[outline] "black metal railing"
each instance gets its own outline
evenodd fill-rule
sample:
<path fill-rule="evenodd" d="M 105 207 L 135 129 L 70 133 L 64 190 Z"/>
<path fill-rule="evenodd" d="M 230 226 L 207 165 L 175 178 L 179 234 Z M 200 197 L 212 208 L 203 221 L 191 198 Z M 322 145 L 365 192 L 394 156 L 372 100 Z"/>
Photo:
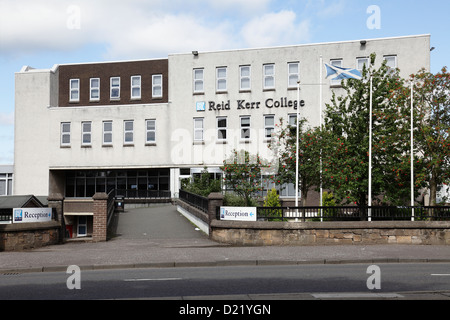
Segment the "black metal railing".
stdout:
<path fill-rule="evenodd" d="M 347 207 L 257 207 L 257 217 L 259 220 L 276 221 L 283 221 L 295 219 L 299 221 L 450 221 L 450 206 L 438 206 L 418 207 L 402 206 L 380 207 L 376 206 L 368 207 L 363 207 L 349 206 Z"/>
<path fill-rule="evenodd" d="M 166 199 L 170 199 L 171 197 L 171 191 L 169 190 L 147 190 L 125 189 L 115 189 L 114 192 L 114 197 L 134 198 L 143 199 L 159 199 L 163 198 Z"/>
<path fill-rule="evenodd" d="M 209 202 L 208 198 L 195 194 L 188 192 L 184 190 L 179 190 L 179 198 L 186 202 L 192 206 L 204 212 L 208 212 L 208 206 Z"/>

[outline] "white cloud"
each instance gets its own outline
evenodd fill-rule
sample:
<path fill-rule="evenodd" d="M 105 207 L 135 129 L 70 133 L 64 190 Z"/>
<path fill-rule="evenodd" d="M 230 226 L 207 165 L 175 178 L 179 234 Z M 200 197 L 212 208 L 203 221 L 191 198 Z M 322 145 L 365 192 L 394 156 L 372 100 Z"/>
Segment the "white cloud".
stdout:
<path fill-rule="evenodd" d="M 242 30 L 242 35 L 246 43 L 252 47 L 294 44 L 305 42 L 309 40 L 310 36 L 310 23 L 307 19 L 299 23 L 296 18 L 296 14 L 292 11 L 281 11 L 277 13 L 269 13 L 252 20 L 245 25 Z"/>
<path fill-rule="evenodd" d="M 45 1 L 33 0 L 0 0 L 0 54 L 14 54 L 40 52 L 48 50 L 61 51 L 72 51 L 90 44 L 104 44 L 106 48 L 105 59 L 139 58 L 150 57 L 163 57 L 170 53 L 187 52 L 193 50 L 205 51 L 245 47 L 294 44 L 309 40 L 310 21 L 306 20 L 301 23 L 293 11 L 269 12 L 269 6 L 273 0 L 249 0 L 245 1 L 235 0 L 203 0 L 191 1 L 173 0 L 169 1 L 157 0 L 131 0 L 127 1 L 87 0 L 49 0 Z"/>

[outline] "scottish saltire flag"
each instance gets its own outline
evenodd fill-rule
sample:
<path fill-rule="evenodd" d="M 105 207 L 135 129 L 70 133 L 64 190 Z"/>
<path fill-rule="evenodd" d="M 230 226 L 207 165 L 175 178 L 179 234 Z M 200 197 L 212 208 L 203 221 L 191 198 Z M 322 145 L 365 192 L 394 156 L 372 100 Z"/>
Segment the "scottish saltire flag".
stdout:
<path fill-rule="evenodd" d="M 326 78 L 328 78 L 331 76 L 336 76 L 331 80 L 335 80 L 354 79 L 361 80 L 362 78 L 361 72 L 356 69 L 346 68 L 345 68 L 334 66 L 327 64 L 325 64 L 327 70 L 327 74 Z"/>

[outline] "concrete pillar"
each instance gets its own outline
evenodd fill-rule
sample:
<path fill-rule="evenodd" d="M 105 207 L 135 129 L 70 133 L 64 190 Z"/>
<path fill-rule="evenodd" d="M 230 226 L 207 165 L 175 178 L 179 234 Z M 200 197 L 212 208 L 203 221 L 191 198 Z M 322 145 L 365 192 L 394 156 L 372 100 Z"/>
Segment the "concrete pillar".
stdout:
<path fill-rule="evenodd" d="M 93 197 L 94 202 L 93 207 L 94 214 L 93 219 L 93 242 L 101 242 L 107 240 L 107 221 L 108 199 L 108 195 L 105 193 L 96 193 Z"/>

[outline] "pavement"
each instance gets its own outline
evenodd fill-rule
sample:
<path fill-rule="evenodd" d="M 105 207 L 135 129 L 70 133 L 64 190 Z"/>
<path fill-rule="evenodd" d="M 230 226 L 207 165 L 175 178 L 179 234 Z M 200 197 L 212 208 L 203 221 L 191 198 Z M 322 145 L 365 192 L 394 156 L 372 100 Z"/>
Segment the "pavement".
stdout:
<path fill-rule="evenodd" d="M 176 206 L 159 204 L 148 208 L 128 209 L 124 212 L 115 213 L 116 236 L 106 242 L 95 243 L 76 241 L 20 252 L 0 252 L 0 273 L 66 271 L 69 265 L 77 265 L 83 270 L 122 268 L 173 267 L 189 267 L 246 265 L 327 264 L 360 263 L 370 264 L 383 263 L 403 263 L 416 262 L 427 263 L 450 262 L 450 246 L 402 245 L 340 245 L 318 246 L 282 246 L 242 247 L 225 245 L 212 241 L 202 232 L 176 211 Z"/>

